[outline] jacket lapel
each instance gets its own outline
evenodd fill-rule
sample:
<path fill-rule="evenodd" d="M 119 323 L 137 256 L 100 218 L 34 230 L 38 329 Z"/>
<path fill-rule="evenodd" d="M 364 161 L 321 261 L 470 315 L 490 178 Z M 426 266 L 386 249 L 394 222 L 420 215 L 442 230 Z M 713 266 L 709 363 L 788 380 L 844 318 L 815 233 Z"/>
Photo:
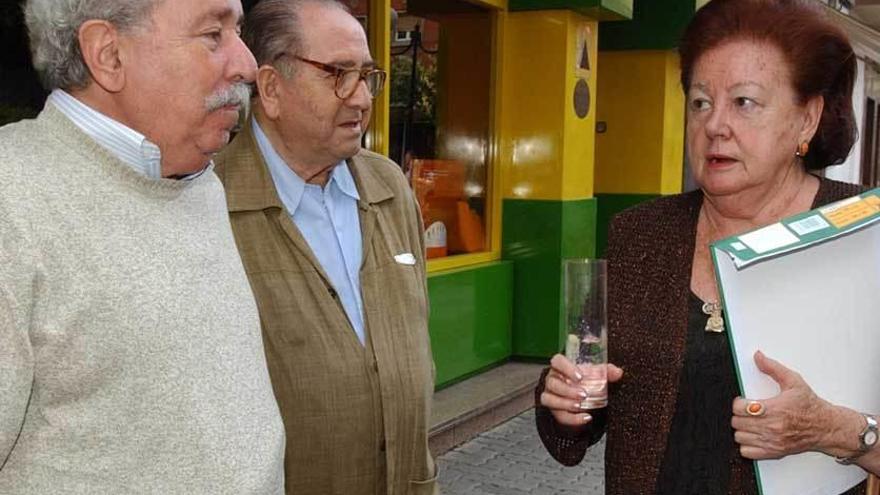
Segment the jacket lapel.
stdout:
<path fill-rule="evenodd" d="M 380 203 L 394 198 L 394 193 L 382 180 L 372 168 L 361 152 L 348 160 L 348 164 L 356 183 L 361 198 L 358 202 L 363 243 L 362 248 L 363 253 L 361 269 L 362 271 L 367 260 L 371 259 L 372 254 L 372 241 L 377 229 Z"/>
<path fill-rule="evenodd" d="M 262 211 L 269 217 L 275 217 L 284 233 L 294 246 L 308 261 L 328 286 L 332 286 L 330 280 L 279 198 L 274 182 L 254 137 L 250 120 L 229 146 L 226 158 L 219 167 L 218 174 L 223 180 L 226 191 L 229 213 L 253 211 Z"/>

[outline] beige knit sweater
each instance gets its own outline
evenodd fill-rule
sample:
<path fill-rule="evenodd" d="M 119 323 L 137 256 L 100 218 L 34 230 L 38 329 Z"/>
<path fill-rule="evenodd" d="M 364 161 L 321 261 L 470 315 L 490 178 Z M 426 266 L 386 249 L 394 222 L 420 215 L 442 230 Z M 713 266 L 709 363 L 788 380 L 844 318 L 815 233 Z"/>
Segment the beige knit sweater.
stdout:
<path fill-rule="evenodd" d="M 230 231 L 222 187 L 212 171 L 190 182 L 149 179 L 136 173 L 83 134 L 50 104 L 37 119 L 0 128 L 0 494 L 88 493 L 93 494 L 273 494 L 282 492 L 284 433 L 267 374 L 257 310 Z"/>

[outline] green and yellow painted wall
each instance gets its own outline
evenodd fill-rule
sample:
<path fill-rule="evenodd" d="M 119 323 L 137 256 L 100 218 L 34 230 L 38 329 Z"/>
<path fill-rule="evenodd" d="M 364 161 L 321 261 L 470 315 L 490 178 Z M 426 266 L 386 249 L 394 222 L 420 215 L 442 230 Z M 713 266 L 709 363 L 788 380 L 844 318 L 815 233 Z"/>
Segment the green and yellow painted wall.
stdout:
<path fill-rule="evenodd" d="M 492 60 L 480 62 L 491 72 L 491 88 L 485 100 L 489 111 L 488 249 L 484 252 L 429 261 L 430 329 L 439 386 L 445 386 L 511 358 L 544 360 L 561 349 L 563 342 L 561 260 L 570 257 L 595 257 L 603 252 L 608 221 L 615 212 L 649 198 L 681 192 L 683 173 L 684 98 L 679 88 L 678 61 L 675 49 L 681 31 L 698 6 L 695 0 L 467 0 L 493 12 L 489 24 L 458 24 L 460 30 L 487 29 L 492 32 Z M 390 0 L 383 0 L 371 8 L 372 42 L 381 66 L 388 62 Z M 387 153 L 387 109 L 377 108 L 367 144 Z M 485 128 L 465 115 L 455 116 L 466 102 L 444 101 L 442 118 L 459 118 L 461 132 L 485 133 Z M 467 50 L 448 50 L 440 65 L 473 67 Z M 444 71 L 447 85 L 467 86 L 470 71 Z"/>
<path fill-rule="evenodd" d="M 642 0 L 635 3 L 632 21 L 602 24 L 599 37 L 599 64 L 601 68 L 598 91 L 598 119 L 600 126 L 596 139 L 596 155 L 595 194 L 598 202 L 597 241 L 599 254 L 604 253 L 608 223 L 615 213 L 641 202 L 661 196 L 681 192 L 684 174 L 685 99 L 679 83 L 679 60 L 676 49 L 682 32 L 696 10 L 709 0 Z"/>
<path fill-rule="evenodd" d="M 438 384 L 453 381 L 510 357 L 543 360 L 559 350 L 563 338 L 560 266 L 563 258 L 596 256 L 597 203 L 593 192 L 594 171 L 599 19 L 625 19 L 632 15 L 632 1 L 522 1 L 512 0 L 496 12 L 496 45 L 494 67 L 493 179 L 495 260 L 486 264 L 433 272 L 429 281 L 432 309 L 431 331 L 438 371 Z M 491 311 L 470 302 L 478 296 L 496 305 Z M 477 285 L 466 285 L 467 298 L 458 290 L 465 278 Z M 574 103 L 576 91 L 581 106 L 580 115 Z"/>
<path fill-rule="evenodd" d="M 515 11 L 508 15 L 505 49 L 503 103 L 506 110 L 501 130 L 502 150 L 501 157 L 505 171 L 500 192 L 503 196 L 503 258 L 514 263 L 512 353 L 518 357 L 544 358 L 557 352 L 562 341 L 560 268 L 562 259 L 568 257 L 590 257 L 595 255 L 596 202 L 593 196 L 595 140 L 595 104 L 597 41 L 598 22 L 572 9 Z M 588 87 L 590 104 L 585 116 L 578 117 L 574 104 L 576 85 Z M 581 61 L 584 47 L 589 61 Z"/>

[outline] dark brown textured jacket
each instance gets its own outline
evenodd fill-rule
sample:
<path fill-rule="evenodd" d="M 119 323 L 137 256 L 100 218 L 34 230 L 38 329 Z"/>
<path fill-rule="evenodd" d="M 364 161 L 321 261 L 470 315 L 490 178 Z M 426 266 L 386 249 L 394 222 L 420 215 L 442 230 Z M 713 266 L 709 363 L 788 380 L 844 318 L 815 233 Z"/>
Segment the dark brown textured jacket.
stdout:
<path fill-rule="evenodd" d="M 611 495 L 647 495 L 655 492 L 675 409 L 680 373 L 685 355 L 691 270 L 698 217 L 703 198 L 701 190 L 658 199 L 622 212 L 611 223 L 608 239 L 609 360 L 627 370 L 624 378 L 612 388 L 607 414 L 597 414 L 590 428 L 574 438 L 559 429 L 549 410 L 538 405 L 536 412 L 538 433 L 551 455 L 564 465 L 574 465 L 580 462 L 587 448 L 607 432 L 605 459 L 606 473 L 606 494 Z M 731 463 L 730 493 L 737 495 L 754 493 L 755 483 L 751 461 L 734 454 Z M 813 208 L 857 194 L 863 189 L 859 186 L 820 178 L 820 185 L 813 203 Z M 543 389 L 543 376 L 535 395 L 538 400 Z"/>

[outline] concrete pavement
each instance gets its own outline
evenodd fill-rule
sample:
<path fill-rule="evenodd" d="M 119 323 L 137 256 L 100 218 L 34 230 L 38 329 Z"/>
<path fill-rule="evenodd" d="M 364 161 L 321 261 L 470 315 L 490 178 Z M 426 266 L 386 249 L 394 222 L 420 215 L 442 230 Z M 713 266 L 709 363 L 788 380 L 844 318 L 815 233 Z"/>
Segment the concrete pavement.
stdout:
<path fill-rule="evenodd" d="M 535 428 L 533 410 L 529 410 L 438 457 L 442 495 L 604 495 L 604 468 L 603 463 L 604 441 L 589 449 L 583 461 L 577 466 L 568 468 L 559 464 L 549 456 L 540 441 Z"/>

